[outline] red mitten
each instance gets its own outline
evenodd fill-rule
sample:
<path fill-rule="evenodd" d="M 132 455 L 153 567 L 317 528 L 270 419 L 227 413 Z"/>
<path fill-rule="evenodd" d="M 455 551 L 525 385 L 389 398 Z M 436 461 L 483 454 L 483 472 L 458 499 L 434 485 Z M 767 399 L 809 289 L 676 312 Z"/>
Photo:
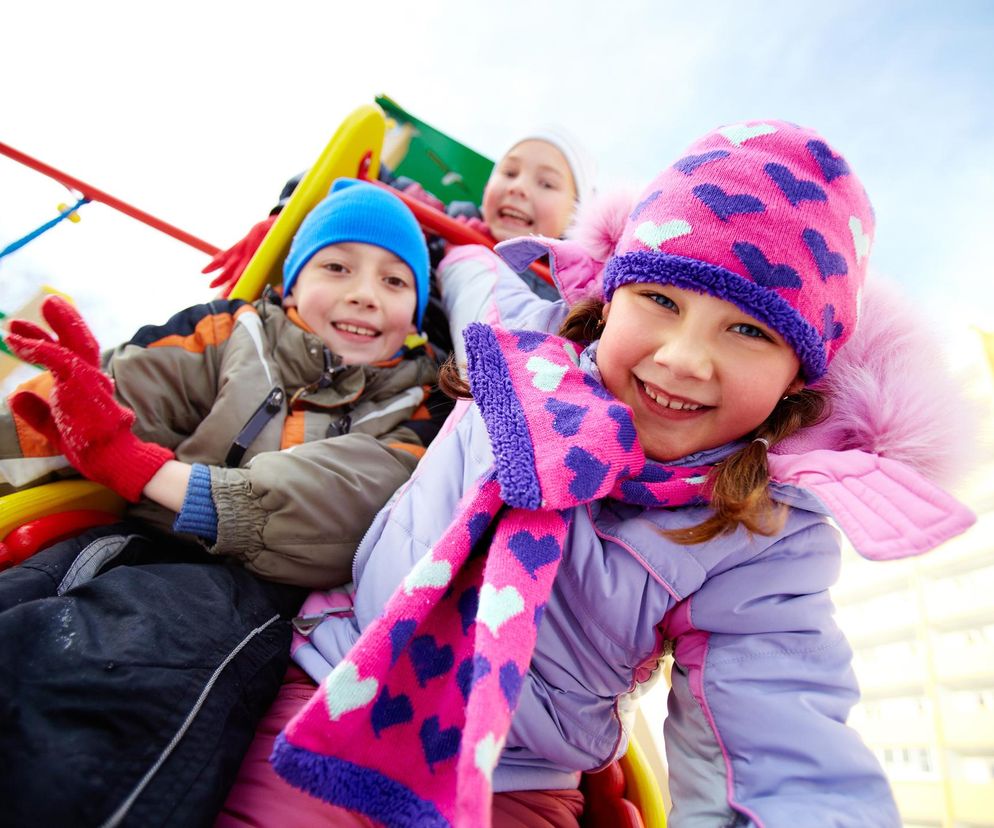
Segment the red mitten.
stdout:
<path fill-rule="evenodd" d="M 210 287 L 218 287 L 222 297 L 228 297 L 247 265 L 278 217 L 274 215 L 259 222 L 252 227 L 245 237 L 226 250 L 220 252 L 203 268 L 202 272 L 208 274 L 214 271 L 220 271 L 210 283 Z"/>
<path fill-rule="evenodd" d="M 49 296 L 42 304 L 42 313 L 56 335 L 57 340 L 32 322 L 12 320 L 6 342 L 13 352 L 26 361 L 42 365 L 52 371 L 54 385 L 48 402 L 33 392 L 19 392 L 11 397 L 10 406 L 16 414 L 58 446 L 72 465 L 85 476 L 112 489 L 131 502 L 137 502 L 150 478 L 174 455 L 172 451 L 156 444 L 141 441 L 130 431 L 136 417 L 131 410 L 119 404 L 114 397 L 112 380 L 99 369 L 99 350 L 96 340 L 72 305 L 57 296 Z"/>

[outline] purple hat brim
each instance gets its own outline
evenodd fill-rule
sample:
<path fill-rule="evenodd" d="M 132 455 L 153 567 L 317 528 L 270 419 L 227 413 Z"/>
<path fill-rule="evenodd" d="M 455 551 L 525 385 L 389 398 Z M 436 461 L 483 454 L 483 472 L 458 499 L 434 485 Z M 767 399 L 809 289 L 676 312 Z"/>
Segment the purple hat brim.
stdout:
<path fill-rule="evenodd" d="M 635 251 L 611 258 L 605 267 L 603 287 L 605 301 L 610 301 L 616 289 L 626 284 L 637 283 L 669 284 L 680 288 L 708 294 L 729 302 L 779 333 L 795 352 L 800 362 L 805 382 L 811 385 L 823 376 L 827 367 L 824 343 L 821 334 L 785 299 L 769 288 L 758 284 L 722 267 L 675 254 L 644 251 Z"/>

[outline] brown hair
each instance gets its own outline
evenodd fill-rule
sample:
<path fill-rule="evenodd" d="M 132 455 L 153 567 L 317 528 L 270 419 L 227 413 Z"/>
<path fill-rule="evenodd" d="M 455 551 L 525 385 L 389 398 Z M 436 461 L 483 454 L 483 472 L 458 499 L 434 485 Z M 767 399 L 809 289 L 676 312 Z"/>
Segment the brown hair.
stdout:
<path fill-rule="evenodd" d="M 781 528 L 786 517 L 786 509 L 772 500 L 768 493 L 769 475 L 766 445 L 755 438 L 762 438 L 772 446 L 799 430 L 820 421 L 826 413 L 827 401 L 824 395 L 816 390 L 805 389 L 781 400 L 763 423 L 745 438 L 752 441 L 716 465 L 710 475 L 710 505 L 714 514 L 700 524 L 682 529 L 662 530 L 664 535 L 675 542 L 686 545 L 701 543 L 735 531 L 739 525 L 756 534 L 773 535 Z M 575 304 L 561 325 L 559 335 L 578 342 L 588 342 L 600 337 L 603 302 L 596 299 L 588 299 Z M 451 357 L 441 368 L 439 384 L 444 392 L 456 398 L 471 398 L 469 384 L 460 374 L 454 361 Z"/>

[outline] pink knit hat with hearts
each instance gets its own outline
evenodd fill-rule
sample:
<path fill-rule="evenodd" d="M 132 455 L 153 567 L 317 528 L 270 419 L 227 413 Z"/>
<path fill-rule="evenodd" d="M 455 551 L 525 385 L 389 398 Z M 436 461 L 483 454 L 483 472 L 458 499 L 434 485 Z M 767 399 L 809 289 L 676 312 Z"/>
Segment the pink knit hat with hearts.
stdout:
<path fill-rule="evenodd" d="M 635 282 L 654 282 L 707 293 L 730 302 L 781 334 L 799 357 L 807 384 L 817 381 L 856 325 L 874 224 L 872 209 L 863 188 L 845 160 L 815 132 L 783 121 L 751 121 L 718 128 L 691 145 L 683 157 L 656 177 L 631 212 L 614 253 L 604 268 L 603 295 L 608 301 L 619 286 Z"/>
<path fill-rule="evenodd" d="M 873 229 L 873 211 L 864 189 L 846 162 L 816 132 L 781 121 L 750 121 L 713 130 L 692 145 L 681 159 L 656 176 L 630 214 L 615 251 L 604 270 L 604 298 L 609 301 L 616 288 L 632 282 L 656 282 L 707 293 L 730 302 L 780 333 L 798 355 L 807 383 L 816 382 L 855 328 Z"/>
<path fill-rule="evenodd" d="M 495 249 L 515 271 L 522 272 L 532 262 L 548 253 L 553 277 L 567 303 L 598 294 L 608 301 L 619 286 L 634 282 L 652 282 L 700 291 L 729 301 L 781 334 L 796 352 L 808 385 L 822 377 L 832 357 L 849 338 L 857 322 L 861 292 L 875 223 L 869 199 L 847 162 L 815 132 L 783 121 L 752 121 L 718 128 L 693 144 L 682 157 L 652 182 L 624 222 L 611 217 L 603 229 L 617 243 L 606 263 L 579 241 L 523 237 L 502 242 Z"/>

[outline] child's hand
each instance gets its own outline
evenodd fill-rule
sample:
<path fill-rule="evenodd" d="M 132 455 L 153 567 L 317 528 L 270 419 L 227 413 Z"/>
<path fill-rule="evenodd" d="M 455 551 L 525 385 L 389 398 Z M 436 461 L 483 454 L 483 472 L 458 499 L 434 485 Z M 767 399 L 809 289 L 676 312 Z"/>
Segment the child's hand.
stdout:
<path fill-rule="evenodd" d="M 403 193 L 441 212 L 445 212 L 445 206 L 443 202 L 434 195 L 426 190 L 419 182 L 413 182 L 402 189 Z"/>
<path fill-rule="evenodd" d="M 478 244 L 483 243 L 492 248 L 496 241 L 491 235 L 487 224 L 480 218 L 474 216 L 462 215 L 457 215 L 452 218 L 460 224 L 464 225 L 469 229 L 482 235 L 484 239 L 469 239 L 455 240 L 443 239 L 443 256 L 447 254 L 452 248 L 465 244 Z"/>
<path fill-rule="evenodd" d="M 85 476 L 114 490 L 131 502 L 138 501 L 147 482 L 163 464 L 174 457 L 173 452 L 156 444 L 142 442 L 130 432 L 136 415 L 114 399 L 112 381 L 99 368 L 99 350 L 96 340 L 73 306 L 58 296 L 49 296 L 42 305 L 42 314 L 58 338 L 33 323 L 21 320 L 12 320 L 6 341 L 11 350 L 23 360 L 47 367 L 53 375 L 54 383 L 49 401 L 32 392 L 19 392 L 10 398 L 10 407 L 15 413 L 60 448 L 72 465 Z"/>
<path fill-rule="evenodd" d="M 471 229 L 483 234 L 489 238 L 492 238 L 488 225 L 483 219 L 473 216 L 460 215 L 455 217 L 455 220 L 466 225 Z"/>
<path fill-rule="evenodd" d="M 220 288 L 220 294 L 223 298 L 228 296 L 278 216 L 273 215 L 255 224 L 245 237 L 226 250 L 218 252 L 201 272 L 208 274 L 214 271 L 219 271 L 208 286 Z"/>

